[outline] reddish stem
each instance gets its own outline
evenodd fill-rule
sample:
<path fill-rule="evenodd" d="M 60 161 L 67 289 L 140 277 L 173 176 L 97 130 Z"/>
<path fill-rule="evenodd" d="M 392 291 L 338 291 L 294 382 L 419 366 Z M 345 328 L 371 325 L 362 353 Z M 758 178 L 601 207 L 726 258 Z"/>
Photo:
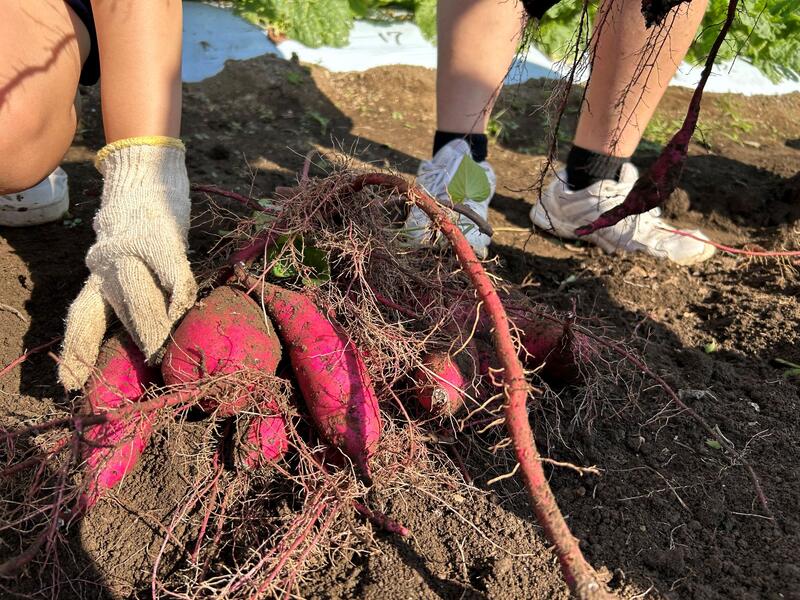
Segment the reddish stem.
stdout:
<path fill-rule="evenodd" d="M 376 300 L 385 306 L 398 312 L 403 315 L 413 319 L 419 319 L 420 317 L 417 313 L 403 306 L 396 303 L 387 297 L 374 290 L 372 290 Z"/>
<path fill-rule="evenodd" d="M 291 574 L 287 579 L 284 588 L 284 594 L 282 598 L 287 598 L 291 597 L 291 590 L 302 567 L 309 553 L 319 544 L 319 540 L 329 527 L 336 514 L 336 510 L 332 510 L 321 524 L 319 529 L 315 535 L 300 555 L 296 561 L 296 565 Z"/>
<path fill-rule="evenodd" d="M 129 415 L 152 412 L 165 408 L 172 407 L 182 404 L 189 406 L 204 392 L 200 389 L 176 391 L 147 401 L 127 404 L 119 408 L 98 414 L 84 415 L 76 415 L 52 420 L 12 432 L 0 430 L 0 437 L 23 437 L 62 427 L 70 427 L 79 431 L 91 426 L 102 424 L 114 423 L 126 420 Z"/>
<path fill-rule="evenodd" d="M 0 564 L 0 578 L 8 578 L 16 576 L 26 565 L 32 561 L 46 541 L 49 539 L 52 533 L 52 522 L 39 534 L 31 545 L 22 553 Z"/>
<path fill-rule="evenodd" d="M 274 212 L 274 210 L 261 205 L 258 201 L 251 197 L 245 196 L 236 192 L 210 185 L 195 184 L 191 186 L 192 191 L 200 192 L 212 195 L 217 195 L 234 200 L 257 212 Z"/>
<path fill-rule="evenodd" d="M 294 519 L 291 525 L 284 534 L 280 542 L 265 553 L 255 565 L 248 570 L 248 572 L 223 591 L 230 597 L 247 583 L 253 580 L 255 574 L 257 574 L 261 569 L 277 552 L 282 551 L 288 542 L 289 538 L 305 519 L 306 513 L 304 513 L 299 517 Z M 305 505 L 313 507 L 313 514 L 308 517 L 313 523 L 326 504 L 326 500 L 322 498 L 323 494 L 323 489 L 316 493 L 312 499 L 307 501 Z"/>
<path fill-rule="evenodd" d="M 24 363 L 27 358 L 36 353 L 52 346 L 61 340 L 61 336 L 33 348 L 16 359 L 9 364 L 0 371 L 0 379 L 20 364 Z"/>
<path fill-rule="evenodd" d="M 508 317 L 496 290 L 470 245 L 458 227 L 450 221 L 447 214 L 427 193 L 416 187 L 411 187 L 400 177 L 377 173 L 355 177 L 351 189 L 355 192 L 368 185 L 377 185 L 387 188 L 393 188 L 406 195 L 408 200 L 420 207 L 448 240 L 462 267 L 469 277 L 492 322 L 495 348 L 503 368 L 506 422 L 538 521 L 553 544 L 568 586 L 579 599 L 610 598 L 593 569 L 583 556 L 576 539 L 571 533 L 558 506 L 545 476 L 529 423 L 526 402 L 529 390 L 509 326 Z"/>
<path fill-rule="evenodd" d="M 211 498 L 208 508 L 206 510 L 191 557 L 191 562 L 196 563 L 198 559 L 204 537 L 212 514 L 215 509 L 218 498 L 218 485 L 219 479 L 223 472 L 222 466 L 219 463 L 218 456 L 215 456 L 213 463 L 216 473 L 212 481 L 210 494 Z"/>
<path fill-rule="evenodd" d="M 739 462 L 745 469 L 753 484 L 758 499 L 767 516 L 775 522 L 775 517 L 771 510 L 766 496 L 755 471 L 750 463 L 736 451 L 735 447 L 690 406 L 686 404 L 669 384 L 660 376 L 651 370 L 645 362 L 626 350 L 618 344 L 598 336 L 585 328 L 580 328 L 582 333 L 596 342 L 612 350 L 656 382 L 668 395 L 672 401 L 683 411 L 692 417 L 706 432 L 712 438 L 721 446 L 734 462 Z M 554 318 L 550 316 L 546 318 Z"/>
<path fill-rule="evenodd" d="M 68 436 L 56 442 L 53 448 L 45 452 L 45 456 L 35 455 L 28 458 L 14 465 L 8 467 L 2 471 L 0 471 L 0 478 L 5 478 L 22 471 L 36 463 L 45 461 L 61 451 L 69 443 L 71 438 Z"/>
<path fill-rule="evenodd" d="M 675 234 L 708 244 L 723 252 L 735 255 L 741 255 L 755 257 L 796 257 L 800 256 L 800 251 L 753 251 L 735 248 L 718 243 L 711 240 L 705 239 L 695 235 L 689 232 L 675 229 L 665 228 L 659 228 L 670 233 Z"/>
<path fill-rule="evenodd" d="M 318 521 L 321 514 L 327 506 L 327 502 L 322 501 L 314 513 L 308 523 L 299 534 L 292 544 L 282 555 L 278 563 L 272 570 L 269 576 L 263 581 L 256 594 L 250 596 L 250 600 L 257 600 L 264 597 L 265 591 L 280 572 L 285 564 L 291 556 L 303 542 L 307 539 L 308 535 L 313 527 Z M 328 518 L 335 514 L 335 510 L 332 510 Z"/>
<path fill-rule="evenodd" d="M 409 537 L 412 533 L 401 523 L 392 519 L 385 514 L 373 511 L 363 504 L 353 500 L 352 504 L 355 510 L 365 517 L 374 525 L 390 533 L 394 533 L 403 537 Z"/>

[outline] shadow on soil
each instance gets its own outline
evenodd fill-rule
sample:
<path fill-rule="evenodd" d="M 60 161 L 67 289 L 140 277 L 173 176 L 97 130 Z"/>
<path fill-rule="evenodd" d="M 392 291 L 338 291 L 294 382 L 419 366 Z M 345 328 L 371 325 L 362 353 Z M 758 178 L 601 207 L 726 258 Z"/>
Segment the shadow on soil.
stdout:
<path fill-rule="evenodd" d="M 614 585 L 633 584 L 641 591 L 653 585 L 666 597 L 748 597 L 800 584 L 800 571 L 785 561 L 800 547 L 800 523 L 796 517 L 798 449 L 794 440 L 780 436 L 752 439 L 762 429 L 779 428 L 782 420 L 795 418 L 783 400 L 797 388 L 779 381 L 770 389 L 762 383 L 776 376 L 764 362 L 735 353 L 712 355 L 687 344 L 670 328 L 611 298 L 605 279 L 593 274 L 582 275 L 578 286 L 563 294 L 559 283 L 586 269 L 585 259 L 542 257 L 515 246 L 496 246 L 504 274 L 517 284 L 534 274 L 536 300 L 569 311 L 575 299 L 579 313 L 597 316 L 613 326 L 607 335 L 635 336 L 654 368 L 681 390 L 714 390 L 711 394 L 700 393 L 691 405 L 742 449 L 752 442 L 751 459 L 780 519 L 783 536 L 776 538 L 770 522 L 758 517 L 752 486 L 741 468 L 729 464 L 694 422 L 665 409 L 665 396 L 648 381 L 637 377 L 625 384 L 609 382 L 591 433 L 582 428 L 564 429 L 564 444 L 553 444 L 552 457 L 605 469 L 604 476 L 585 476 L 559 469 L 551 472 L 551 484 L 590 560 L 615 572 Z M 316 88 L 306 68 L 269 57 L 230 64 L 220 75 L 204 83 L 185 86 L 184 136 L 189 144 L 188 163 L 191 180 L 260 195 L 294 181 L 304 153 L 314 146 L 352 148 L 357 142 L 363 160 L 394 165 L 413 171 L 418 159 L 382 142 L 351 137 L 352 120 Z M 42 228 L 2 232 L 29 270 L 29 275 L 16 275 L 32 295 L 25 308 L 31 321 L 24 343 L 28 348 L 61 334 L 65 312 L 87 275 L 82 259 L 93 238 L 90 219 L 97 206 L 98 177 L 87 163 L 67 164 L 74 208 L 71 215 L 82 220 L 72 228 L 59 223 Z M 754 225 L 769 226 L 800 216 L 798 206 L 775 201 L 772 194 L 784 181 L 763 170 L 718 156 L 690 157 L 685 179 L 692 210 L 708 215 L 719 211 L 732 220 L 748 215 Z M 421 555 L 390 538 L 405 563 L 420 575 L 430 593 L 446 598 L 482 597 L 481 592 L 435 575 Z M 23 364 L 20 393 L 37 398 L 62 398 L 51 359 L 40 355 Z M 192 234 L 193 259 L 201 259 L 215 239 L 203 198 L 196 198 L 194 213 L 200 225 Z M 106 585 L 78 544 L 72 544 L 73 561 L 61 591 L 71 590 L 69 581 L 97 581 L 98 590 Z M 500 193 L 492 205 L 518 227 L 528 227 L 528 206 Z M 96 150 L 102 144 L 96 90 L 87 93 L 86 104 L 94 111 L 85 142 Z M 511 483 L 503 506 L 523 519 L 532 520 L 530 507 Z M 623 280 L 631 267 L 652 268 L 649 261 L 597 259 L 616 277 Z M 584 392 L 561 390 L 565 423 Z M 715 180 L 733 181 L 720 195 Z M 427 155 L 429 139 L 423 139 L 418 155 Z M 765 414 L 755 414 L 751 402 L 757 402 Z M 768 582 L 777 576 L 782 580 L 777 588 Z M 110 591 L 97 592 L 95 597 L 111 597 Z M 139 547 L 154 540 L 132 540 Z M 82 587 L 73 597 L 86 597 Z"/>

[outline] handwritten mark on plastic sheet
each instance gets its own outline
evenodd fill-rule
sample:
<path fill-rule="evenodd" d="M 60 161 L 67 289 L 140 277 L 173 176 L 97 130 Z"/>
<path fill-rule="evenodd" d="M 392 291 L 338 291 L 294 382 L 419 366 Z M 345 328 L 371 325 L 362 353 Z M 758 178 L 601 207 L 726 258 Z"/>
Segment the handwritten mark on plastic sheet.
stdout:
<path fill-rule="evenodd" d="M 402 33 L 401 31 L 391 31 L 387 32 L 378 34 L 381 40 L 386 43 L 391 43 L 392 38 L 397 46 L 401 45 L 400 40 Z"/>

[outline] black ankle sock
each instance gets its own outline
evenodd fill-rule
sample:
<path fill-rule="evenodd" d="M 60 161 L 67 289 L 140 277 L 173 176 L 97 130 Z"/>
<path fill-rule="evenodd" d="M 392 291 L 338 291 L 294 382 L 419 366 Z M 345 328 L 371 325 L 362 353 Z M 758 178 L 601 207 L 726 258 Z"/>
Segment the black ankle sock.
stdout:
<path fill-rule="evenodd" d="M 444 146 L 451 141 L 458 139 L 464 139 L 470 147 L 473 160 L 477 162 L 482 162 L 486 160 L 488 153 L 488 137 L 484 134 L 470 134 L 450 132 L 436 130 L 433 145 L 433 156 Z"/>
<path fill-rule="evenodd" d="M 605 179 L 611 179 L 618 180 L 622 165 L 630 158 L 616 157 L 598 153 L 573 145 L 569 152 L 566 163 L 567 185 L 572 191 L 584 189 L 596 182 Z"/>

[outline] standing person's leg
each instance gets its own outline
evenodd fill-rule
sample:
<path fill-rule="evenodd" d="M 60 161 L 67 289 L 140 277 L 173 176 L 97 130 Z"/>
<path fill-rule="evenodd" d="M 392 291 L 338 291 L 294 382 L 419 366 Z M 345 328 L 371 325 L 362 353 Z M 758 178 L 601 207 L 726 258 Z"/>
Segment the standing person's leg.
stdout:
<path fill-rule="evenodd" d="M 447 185 L 465 156 L 469 155 L 482 166 L 489 180 L 490 196 L 484 199 L 467 199 L 466 204 L 482 217 L 486 218 L 490 199 L 495 187 L 495 175 L 486 160 L 488 142 L 485 133 L 490 113 L 520 41 L 525 21 L 524 10 L 518 0 L 439 0 L 437 7 L 438 38 L 437 97 L 437 129 L 433 144 L 433 160 L 421 162 L 418 183 L 435 196 L 447 198 Z M 419 243 L 430 235 L 428 218 L 418 209 L 413 209 L 406 224 L 409 236 Z M 490 239 L 479 231 L 463 216 L 459 222 L 469 241 L 480 257 L 485 257 Z"/>
<path fill-rule="evenodd" d="M 622 202 L 637 178 L 636 170 L 628 162 L 669 83 L 689 48 L 705 11 L 707 0 L 693 0 L 690 4 L 677 6 L 667 17 L 665 29 L 646 29 L 639 0 L 605 0 L 598 12 L 593 40 L 592 72 L 573 145 L 569 153 L 565 172 L 543 193 L 541 201 L 530 213 L 535 225 L 563 237 L 574 238 L 574 229 L 591 221 L 604 210 Z M 713 247 L 685 237 L 667 233 L 664 228 L 670 228 L 654 213 L 624 220 L 616 226 L 585 237 L 606 250 L 642 251 L 683 264 L 689 264 L 705 260 L 713 254 Z"/>
<path fill-rule="evenodd" d="M 490 113 L 519 44 L 525 21 L 524 9 L 516 0 L 439 0 L 437 7 L 438 36 L 437 41 L 437 130 L 464 135 L 485 133 Z"/>
<path fill-rule="evenodd" d="M 673 12 L 667 18 L 666 23 L 671 25 L 668 29 L 646 28 L 641 12 L 641 3 L 637 0 L 613 0 L 603 4 L 596 18 L 598 33 L 593 36 L 593 56 L 592 71 L 574 140 L 574 146 L 596 153 L 626 159 L 634 153 L 652 116 L 690 46 L 705 12 L 708 0 L 695 0 Z"/>

